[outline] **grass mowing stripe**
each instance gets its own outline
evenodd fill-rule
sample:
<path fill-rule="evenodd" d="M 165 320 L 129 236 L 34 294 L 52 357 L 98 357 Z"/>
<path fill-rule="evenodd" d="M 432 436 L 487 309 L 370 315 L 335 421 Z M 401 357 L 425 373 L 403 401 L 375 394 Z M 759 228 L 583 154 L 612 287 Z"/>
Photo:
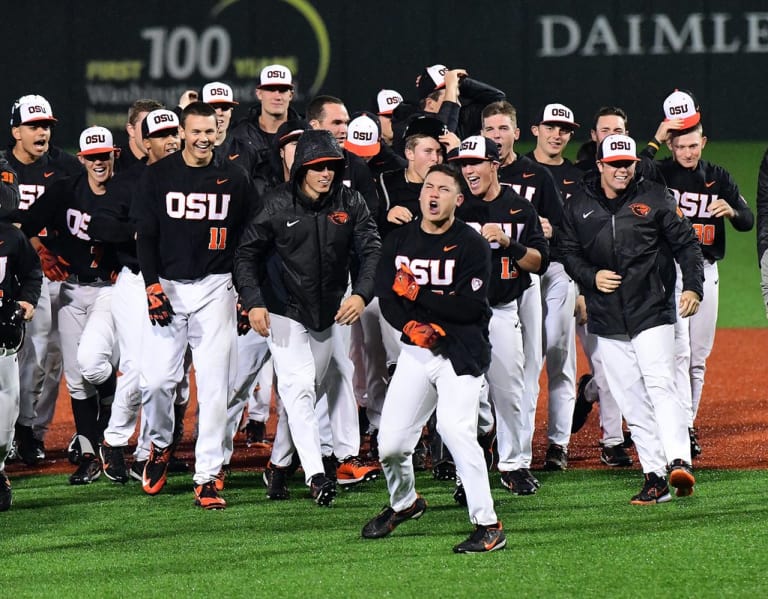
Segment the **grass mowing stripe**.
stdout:
<path fill-rule="evenodd" d="M 361 540 L 360 529 L 387 502 L 384 481 L 341 492 L 334 509 L 322 509 L 312 504 L 298 478 L 291 483 L 292 499 L 286 502 L 269 502 L 257 474 L 236 473 L 224 494 L 231 506 L 224 512 L 207 512 L 194 507 L 189 478 L 175 476 L 160 495 L 148 498 L 135 483 L 123 487 L 99 481 L 88 487 L 70 487 L 64 477 L 45 476 L 14 480 L 15 506 L 2 516 L 2 553 L 13 562 L 0 573 L 0 583 L 8 596 L 111 597 L 140 594 L 152 596 L 185 593 L 211 593 L 235 596 L 267 593 L 271 596 L 422 597 L 499 593 L 503 589 L 527 596 L 565 597 L 595 595 L 635 597 L 657 588 L 697 597 L 767 593 L 763 535 L 768 509 L 763 496 L 767 474 L 762 471 L 699 471 L 695 496 L 656 506 L 630 506 L 628 500 L 642 486 L 639 471 L 581 470 L 558 473 L 537 473 L 544 487 L 533 497 L 514 497 L 500 487 L 497 474 L 493 475 L 494 498 L 508 537 L 507 550 L 484 556 L 457 556 L 450 549 L 471 531 L 466 511 L 452 503 L 452 484 L 437 482 L 420 473 L 417 484 L 430 505 L 422 519 L 404 523 L 389 539 Z"/>

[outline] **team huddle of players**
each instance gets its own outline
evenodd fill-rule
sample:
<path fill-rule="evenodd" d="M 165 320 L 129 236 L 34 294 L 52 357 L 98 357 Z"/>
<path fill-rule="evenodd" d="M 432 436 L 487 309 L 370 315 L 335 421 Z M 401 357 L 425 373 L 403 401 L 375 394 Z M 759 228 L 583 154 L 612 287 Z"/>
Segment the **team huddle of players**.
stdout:
<path fill-rule="evenodd" d="M 454 499 L 467 508 L 475 531 L 453 549 L 460 553 L 499 550 L 507 543 L 490 494 L 489 469 L 498 470 L 502 485 L 515 495 L 535 495 L 541 484 L 530 471 L 539 375 L 546 364 L 548 402 L 546 470 L 567 469 L 569 440 L 599 401 L 602 434 L 600 460 L 610 467 L 631 466 L 623 424 L 628 427 L 645 477 L 633 504 L 655 504 L 693 493 L 692 461 L 701 451 L 694 426 L 717 314 L 717 263 L 725 254 L 725 219 L 741 232 L 753 228 L 753 215 L 727 171 L 700 158 L 706 142 L 699 108 L 691 92 L 675 90 L 662 102 L 664 121 L 639 154 L 622 108 L 600 107 L 575 164 L 562 155 L 579 125 L 567 105 L 550 102 L 530 122 L 537 146 L 526 156 L 514 151 L 520 132 L 516 111 L 500 90 L 440 64 L 427 67 L 417 78 L 415 103 L 393 90 L 380 90 L 372 110 L 351 115 L 340 98 L 319 95 L 307 104 L 304 118 L 293 109 L 293 74 L 281 64 L 263 69 L 248 116 L 231 124 L 235 99 L 230 85 L 216 81 L 184 94 L 173 111 L 152 100 L 137 100 L 128 111 L 128 145 L 118 151 L 109 130 L 95 125 L 81 132 L 77 159 L 51 145 L 54 110 L 41 95 L 21 96 L 11 109 L 12 146 L 4 153 L 0 237 L 3 326 L 18 332 L 26 321 L 26 340 L 6 341 L 0 360 L 0 509 L 10 509 L 13 494 L 3 466 L 11 449 L 28 465 L 44 458 L 44 435 L 52 417 L 61 375 L 65 376 L 77 429 L 68 450 L 77 467 L 69 483 L 88 484 L 103 474 L 119 484 L 136 477 L 150 496 L 161 492 L 170 470 L 187 468 L 174 457 L 189 396 L 189 369 L 194 364 L 198 411 L 193 482 L 196 505 L 222 510 L 236 432 L 244 428 L 248 443 L 264 443 L 274 380 L 278 421 L 264 480 L 270 500 L 289 499 L 289 479 L 300 463 L 313 501 L 331 506 L 339 486 L 361 483 L 385 474 L 390 505 L 363 527 L 363 537 L 378 538 L 424 513 L 428 504 L 416 491 L 414 473 L 429 452 L 435 478 L 455 481 Z M 576 381 L 576 336 L 589 359 L 590 373 Z M 360 412 L 364 413 L 371 452 L 361 456 Z M 138 442 L 131 464 L 125 454 L 139 422 Z M 672 157 L 653 159 L 664 143 Z"/>

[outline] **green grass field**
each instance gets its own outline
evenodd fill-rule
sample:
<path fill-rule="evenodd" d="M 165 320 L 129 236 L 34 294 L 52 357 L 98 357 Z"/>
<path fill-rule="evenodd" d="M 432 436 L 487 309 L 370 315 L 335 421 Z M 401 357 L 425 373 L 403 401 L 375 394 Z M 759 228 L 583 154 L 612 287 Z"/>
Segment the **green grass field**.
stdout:
<path fill-rule="evenodd" d="M 516 497 L 507 493 L 493 476 L 494 497 L 509 540 L 506 550 L 486 555 L 454 555 L 450 549 L 470 532 L 466 510 L 455 505 L 451 497 L 452 485 L 419 474 L 418 487 L 430 505 L 422 519 L 403 523 L 390 538 L 370 541 L 360 538 L 360 527 L 387 502 L 384 481 L 341 493 L 333 509 L 319 508 L 310 501 L 298 478 L 293 484 L 291 501 L 270 502 L 256 473 L 236 473 L 225 495 L 231 506 L 223 512 L 206 512 L 193 507 L 189 477 L 174 477 L 158 497 L 145 496 L 136 482 L 121 487 L 103 479 L 87 487 L 70 487 L 63 476 L 41 476 L 16 481 L 16 505 L 3 515 L 0 543 L 6 566 L 0 575 L 0 584 L 6 597 L 238 596 L 297 597 L 467 597 L 509 595 L 531 597 L 638 597 L 652 594 L 692 597 L 759 596 L 768 591 L 764 537 L 767 512 L 764 471 L 700 471 L 696 495 L 657 506 L 632 506 L 627 501 L 641 487 L 639 471 L 580 471 L 537 473 L 544 486 L 536 496 Z"/>
<path fill-rule="evenodd" d="M 765 471 L 699 470 L 696 495 L 654 507 L 630 506 L 628 500 L 641 487 L 640 472 L 636 470 L 584 470 L 537 474 L 544 485 L 536 496 L 520 498 L 507 494 L 493 474 L 494 499 L 508 536 L 507 550 L 484 556 L 455 556 L 450 549 L 471 531 L 465 510 L 453 504 L 450 485 L 420 474 L 417 484 L 430 506 L 421 520 L 403 524 L 391 538 L 375 541 L 360 539 L 360 529 L 387 501 L 384 481 L 341 493 L 334 509 L 321 509 L 312 504 L 298 479 L 294 480 L 290 502 L 267 501 L 259 473 L 235 473 L 224 495 L 231 505 L 225 512 L 205 512 L 192 506 L 191 477 L 174 477 L 158 497 L 147 497 L 136 483 L 120 487 L 103 479 L 88 487 L 70 487 L 63 475 L 13 478 L 15 507 L 0 516 L 0 550 L 6 565 L 0 573 L 0 588 L 7 597 L 241 596 L 292 597 L 459 597 L 515 595 L 526 597 L 634 597 L 666 594 L 687 597 L 761 596 L 768 591 L 765 533 L 768 511 L 764 496 L 768 477 Z M 720 327 L 765 327 L 766 321 L 759 285 L 754 233 L 730 233 L 726 260 L 721 264 Z M 721 142 L 708 144 L 704 157 L 730 170 L 753 208 L 757 171 L 766 143 Z"/>

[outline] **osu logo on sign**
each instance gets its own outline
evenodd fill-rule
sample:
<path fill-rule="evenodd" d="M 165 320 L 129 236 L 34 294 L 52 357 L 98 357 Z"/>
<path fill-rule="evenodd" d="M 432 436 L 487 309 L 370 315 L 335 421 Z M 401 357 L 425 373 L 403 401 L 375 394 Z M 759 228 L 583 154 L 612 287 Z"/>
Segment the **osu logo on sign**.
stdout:
<path fill-rule="evenodd" d="M 564 117 L 570 119 L 572 118 L 571 115 L 570 111 L 562 108 L 553 108 L 552 111 L 552 115 L 555 116 L 559 116 Z"/>
<path fill-rule="evenodd" d="M 460 149 L 461 151 L 468 150 L 473 150 L 477 148 L 477 142 L 473 140 L 465 140 L 465 141 L 461 143 Z"/>
<path fill-rule="evenodd" d="M 286 78 L 286 72 L 281 70 L 271 70 L 266 72 L 267 78 Z"/>
<path fill-rule="evenodd" d="M 682 105 L 669 107 L 669 114 L 672 115 L 677 115 L 684 114 L 688 112 L 688 107 L 687 103 Z"/>
<path fill-rule="evenodd" d="M 614 141 L 610 143 L 610 150 L 620 150 L 631 151 L 632 149 L 631 145 L 628 141 L 619 140 L 618 141 Z"/>
<path fill-rule="evenodd" d="M 160 124 L 164 122 L 170 122 L 172 123 L 174 119 L 168 114 L 158 114 L 153 117 L 153 120 L 155 124 Z"/>
<path fill-rule="evenodd" d="M 222 88 L 213 88 L 209 90 L 209 92 L 212 96 L 228 96 L 228 92 L 226 89 Z"/>
<path fill-rule="evenodd" d="M 364 141 L 371 141 L 373 138 L 373 132 L 357 131 L 353 131 L 352 135 L 353 139 Z"/>
<path fill-rule="evenodd" d="M 86 135 L 85 144 L 102 143 L 106 143 L 106 136 L 103 134 L 92 134 L 87 136 Z"/>

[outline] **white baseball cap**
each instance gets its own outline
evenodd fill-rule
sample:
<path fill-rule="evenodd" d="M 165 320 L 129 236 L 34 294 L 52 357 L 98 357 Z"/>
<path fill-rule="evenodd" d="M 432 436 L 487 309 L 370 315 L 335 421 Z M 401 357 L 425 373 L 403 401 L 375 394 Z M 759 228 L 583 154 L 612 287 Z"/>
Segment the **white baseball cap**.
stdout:
<path fill-rule="evenodd" d="M 448 70 L 446 66 L 441 64 L 437 64 L 426 67 L 418 78 L 417 85 L 417 91 L 421 99 L 425 98 L 434 91 L 445 87 L 445 72 Z"/>
<path fill-rule="evenodd" d="M 636 146 L 635 142 L 630 136 L 615 134 L 606 136 L 598 148 L 597 159 L 602 162 L 607 163 L 623 161 L 639 161 L 636 154 Z"/>
<path fill-rule="evenodd" d="M 460 144 L 458 153 L 450 158 L 449 161 L 474 160 L 480 160 L 500 163 L 500 157 L 497 144 L 489 138 L 479 135 L 466 137 Z"/>
<path fill-rule="evenodd" d="M 542 124 L 548 124 L 552 123 L 556 124 L 567 125 L 573 128 L 577 128 L 581 125 L 575 122 L 573 111 L 565 105 L 558 103 L 552 103 L 546 105 L 542 110 L 535 125 Z"/>
<path fill-rule="evenodd" d="M 399 104 L 403 102 L 403 96 L 396 91 L 388 89 L 383 89 L 377 93 L 377 110 L 379 115 L 384 115 L 386 116 L 391 115 L 394 110 Z"/>
<path fill-rule="evenodd" d="M 699 107 L 694 97 L 690 92 L 677 89 L 664 100 L 663 107 L 666 121 L 677 119 L 683 119 L 683 129 L 693 127 L 699 123 L 701 116 L 699 111 Z"/>
<path fill-rule="evenodd" d="M 165 109 L 157 109 L 147 114 L 142 124 L 142 137 L 150 137 L 160 132 L 169 132 L 175 130 L 178 134 L 179 120 L 175 112 Z"/>
<path fill-rule="evenodd" d="M 232 88 L 227 84 L 218 81 L 205 84 L 202 90 L 202 101 L 212 105 L 219 104 L 235 105 L 240 104 L 235 101 Z"/>
<path fill-rule="evenodd" d="M 286 66 L 278 64 L 265 66 L 261 71 L 260 76 L 260 83 L 257 88 L 285 86 L 293 88 L 292 77 L 291 71 Z"/>
<path fill-rule="evenodd" d="M 366 115 L 361 115 L 351 120 L 348 126 L 347 137 L 344 143 L 344 148 L 357 155 L 363 157 L 368 157 L 377 155 L 380 151 L 379 132 L 379 126 L 373 119 Z"/>
<path fill-rule="evenodd" d="M 37 95 L 26 95 L 18 99 L 14 105 L 12 110 L 11 125 L 16 126 L 37 122 L 56 122 L 57 120 L 53 115 L 52 109 L 50 104 L 44 97 Z"/>
<path fill-rule="evenodd" d="M 112 133 L 107 129 L 100 126 L 94 126 L 86 129 L 81 133 L 79 140 L 80 152 L 77 153 L 81 156 L 111 152 L 115 150 Z"/>

